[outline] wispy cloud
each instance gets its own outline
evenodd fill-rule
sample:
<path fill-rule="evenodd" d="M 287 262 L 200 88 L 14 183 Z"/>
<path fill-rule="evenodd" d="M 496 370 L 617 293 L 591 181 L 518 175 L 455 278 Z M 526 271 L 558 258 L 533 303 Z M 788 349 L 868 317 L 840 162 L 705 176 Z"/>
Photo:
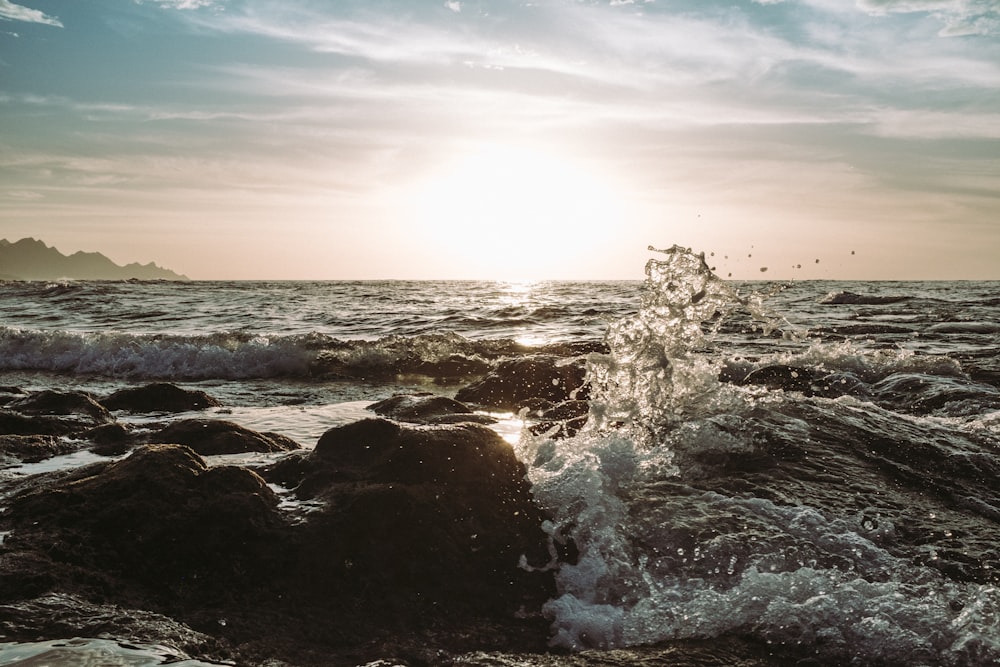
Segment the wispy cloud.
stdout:
<path fill-rule="evenodd" d="M 167 9 L 188 10 L 192 10 L 210 7 L 223 7 L 225 4 L 225 0 L 146 0 Z M 140 3 L 144 0 L 135 0 Z"/>
<path fill-rule="evenodd" d="M 994 0 L 857 0 L 858 6 L 871 14 L 884 15 L 891 13 L 927 13 L 939 19 L 944 25 L 939 34 L 943 36 L 966 36 L 1000 34 L 1000 5 Z"/>
<path fill-rule="evenodd" d="M 49 16 L 40 11 L 10 2 L 10 0 L 0 0 L 0 19 L 32 23 L 36 23 L 58 27 L 64 27 L 60 20 L 55 17 Z"/>

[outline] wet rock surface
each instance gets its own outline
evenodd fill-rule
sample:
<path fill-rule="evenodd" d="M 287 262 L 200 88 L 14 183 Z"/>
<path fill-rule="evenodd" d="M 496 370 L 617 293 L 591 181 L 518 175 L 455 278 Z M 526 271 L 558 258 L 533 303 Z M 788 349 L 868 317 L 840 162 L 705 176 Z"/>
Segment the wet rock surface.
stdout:
<path fill-rule="evenodd" d="M 0 465 L 6 459 L 22 462 L 37 462 L 58 455 L 68 453 L 75 450 L 75 446 L 51 435 L 0 435 Z"/>
<path fill-rule="evenodd" d="M 143 386 L 119 390 L 102 399 L 101 403 L 109 410 L 122 410 L 132 412 L 184 412 L 220 406 L 220 402 L 203 391 L 195 390 L 187 390 L 170 383 L 154 383 Z"/>
<path fill-rule="evenodd" d="M 314 451 L 294 452 L 259 473 L 244 467 L 210 466 L 190 447 L 179 443 L 142 445 L 123 459 L 5 482 L 0 527 L 0 640 L 31 641 L 106 634 L 172 641 L 187 654 L 253 665 L 277 658 L 296 665 L 363 664 L 373 654 L 426 665 L 444 656 L 474 650 L 545 651 L 548 624 L 538 610 L 554 591 L 550 573 L 519 568 L 520 559 L 540 567 L 552 558 L 524 473 L 510 446 L 492 430 L 477 424 L 411 427 L 383 419 L 370 419 L 326 432 Z M 310 503 L 311 511 L 298 515 L 279 509 L 279 484 Z M 55 439 L 30 435 L 40 445 Z"/>
<path fill-rule="evenodd" d="M 66 391 L 44 390 L 14 401 L 8 404 L 9 408 L 26 415 L 64 415 L 71 416 L 94 425 L 95 424 L 110 423 L 113 419 L 108 410 L 89 395 L 82 392 Z"/>
<path fill-rule="evenodd" d="M 275 452 L 286 451 L 302 448 L 299 444 L 288 438 L 277 434 L 268 434 L 255 431 L 226 420 L 204 419 L 187 419 L 174 422 L 161 429 L 150 438 L 151 443 L 170 443 L 187 445 L 202 456 L 257 452 Z"/>
<path fill-rule="evenodd" d="M 585 368 L 582 360 L 565 358 L 548 355 L 537 355 L 500 361 L 486 377 L 459 390 L 455 397 L 457 401 L 506 410 L 515 411 L 524 403 L 532 399 L 542 399 L 555 402 L 587 398 L 587 390 L 584 386 Z"/>
<path fill-rule="evenodd" d="M 511 617 L 522 605 L 539 605 L 551 591 L 549 578 L 517 568 L 521 556 L 541 567 L 551 559 L 540 525 L 544 517 L 532 502 L 523 467 L 508 444 L 493 431 L 477 424 L 413 428 L 377 418 L 329 430 L 319 441 L 313 452 L 281 461 L 263 474 L 272 482 L 295 487 L 298 498 L 323 501 L 325 509 L 310 516 L 304 527 L 303 572 L 310 572 L 309 594 L 321 596 L 354 595 L 366 589 L 392 591 L 417 607 Z"/>
<path fill-rule="evenodd" d="M 490 423 L 496 420 L 484 415 L 478 415 L 468 406 L 456 400 L 447 397 L 425 393 L 409 395 L 396 395 L 369 405 L 367 409 L 381 416 L 404 422 L 423 424 L 438 424 L 471 421 L 481 423 Z"/>

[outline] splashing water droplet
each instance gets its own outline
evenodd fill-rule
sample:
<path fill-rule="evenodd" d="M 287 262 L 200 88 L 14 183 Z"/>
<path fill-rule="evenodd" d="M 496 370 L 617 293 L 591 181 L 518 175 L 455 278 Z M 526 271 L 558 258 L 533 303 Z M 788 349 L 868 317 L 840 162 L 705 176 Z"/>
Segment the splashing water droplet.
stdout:
<path fill-rule="evenodd" d="M 738 294 L 724 281 L 714 274 L 705 262 L 704 255 L 675 246 L 667 250 L 659 250 L 666 258 L 649 260 L 646 266 L 646 281 L 639 312 L 609 326 L 606 337 L 610 352 L 605 355 L 593 354 L 588 361 L 588 373 L 593 393 L 588 429 L 603 432 L 623 427 L 640 442 L 655 446 L 663 432 L 690 412 L 710 403 L 718 389 L 717 370 L 708 361 L 691 353 L 707 347 L 725 318 L 740 302 Z"/>

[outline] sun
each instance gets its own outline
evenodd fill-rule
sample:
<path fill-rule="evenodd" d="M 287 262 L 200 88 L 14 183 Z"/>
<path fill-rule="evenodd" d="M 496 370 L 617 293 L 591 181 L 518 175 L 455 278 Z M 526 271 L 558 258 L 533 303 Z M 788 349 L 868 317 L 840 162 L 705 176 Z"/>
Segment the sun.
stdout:
<path fill-rule="evenodd" d="M 614 190 L 611 179 L 577 161 L 538 149 L 499 145 L 482 145 L 450 160 L 420 180 L 414 189 L 410 214 L 424 243 L 433 244 L 442 260 L 456 263 L 475 274 L 466 277 L 521 281 L 559 277 L 567 271 L 566 263 L 576 261 L 589 249 L 601 247 L 621 215 L 621 199 Z"/>

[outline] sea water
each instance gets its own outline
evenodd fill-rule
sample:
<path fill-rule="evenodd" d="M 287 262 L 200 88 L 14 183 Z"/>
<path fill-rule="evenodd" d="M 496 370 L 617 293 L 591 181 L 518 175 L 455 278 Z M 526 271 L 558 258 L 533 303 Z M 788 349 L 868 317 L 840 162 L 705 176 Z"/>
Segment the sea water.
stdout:
<path fill-rule="evenodd" d="M 586 359 L 592 394 L 589 424 L 571 439 L 520 431 L 527 414 L 501 416 L 500 428 L 526 464 L 536 498 L 552 517 L 543 527 L 553 541 L 574 543 L 580 558 L 553 565 L 559 592 L 546 606 L 554 646 L 571 649 L 631 647 L 675 639 L 738 635 L 797 649 L 822 660 L 861 664 L 985 665 L 1000 662 L 1000 561 L 995 546 L 1000 540 L 1000 282 L 726 282 L 715 276 L 700 255 L 675 247 L 651 259 L 646 281 L 509 283 L 473 282 L 0 282 L 0 385 L 25 389 L 79 389 L 101 396 L 123 387 L 164 380 L 209 392 L 224 404 L 201 413 L 262 430 L 282 432 L 310 448 L 325 429 L 367 416 L 367 404 L 403 391 L 449 394 L 502 358 L 539 352 Z M 162 414 L 118 415 L 138 427 L 164 419 Z"/>

